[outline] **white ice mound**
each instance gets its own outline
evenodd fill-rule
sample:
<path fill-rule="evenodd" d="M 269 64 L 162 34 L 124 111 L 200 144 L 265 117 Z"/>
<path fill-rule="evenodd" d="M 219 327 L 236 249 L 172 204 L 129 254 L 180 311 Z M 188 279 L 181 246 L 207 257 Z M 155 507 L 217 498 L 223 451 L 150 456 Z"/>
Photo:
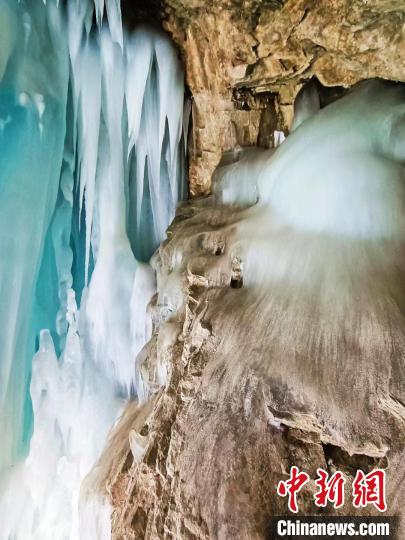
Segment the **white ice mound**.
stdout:
<path fill-rule="evenodd" d="M 214 191 L 224 204 L 251 205 L 257 199 L 258 207 L 269 206 L 273 217 L 285 224 L 302 231 L 357 238 L 394 238 L 400 235 L 405 225 L 403 207 L 405 199 L 404 167 L 405 151 L 405 89 L 403 85 L 374 80 L 362 83 L 346 96 L 321 110 L 303 122 L 274 153 L 262 153 L 253 157 L 247 154 L 239 161 L 217 172 Z"/>

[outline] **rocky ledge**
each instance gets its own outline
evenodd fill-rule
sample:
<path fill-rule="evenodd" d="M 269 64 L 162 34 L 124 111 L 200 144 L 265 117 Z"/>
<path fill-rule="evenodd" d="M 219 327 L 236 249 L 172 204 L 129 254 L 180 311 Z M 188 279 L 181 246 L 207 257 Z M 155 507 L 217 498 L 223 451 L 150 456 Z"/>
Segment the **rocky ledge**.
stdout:
<path fill-rule="evenodd" d="M 271 516 L 287 514 L 287 500 L 276 495 L 277 482 L 286 478 L 293 464 L 307 472 L 312 478 L 299 495 L 300 516 L 332 512 L 313 505 L 316 472 L 319 467 L 331 473 L 342 470 L 349 486 L 358 468 L 366 473 L 377 467 L 387 470 L 387 501 L 390 515 L 403 515 L 405 422 L 404 368 L 402 360 L 405 348 L 404 320 L 401 313 L 400 270 L 395 268 L 387 277 L 384 265 L 362 266 L 361 260 L 387 261 L 390 251 L 383 253 L 380 246 L 353 246 L 287 231 L 256 231 L 257 242 L 266 242 L 263 281 L 260 289 L 245 281 L 245 264 L 238 244 L 250 241 L 251 211 L 214 207 L 209 198 L 183 204 L 154 260 L 158 278 L 158 293 L 150 307 L 155 333 L 139 358 L 137 367 L 143 393 L 143 404 L 131 403 L 115 430 L 95 472 L 97 491 L 107 497 L 112 506 L 113 539 L 227 539 L 259 540 L 267 537 Z M 355 511 L 347 491 L 346 504 L 335 513 L 345 515 L 379 513 L 372 507 Z M 317 293 L 330 278 L 335 284 L 326 300 Z M 276 261 L 289 261 L 285 268 Z M 350 269 L 343 264 L 350 257 Z M 362 254 L 358 262 L 353 253 Z"/>
<path fill-rule="evenodd" d="M 193 100 L 192 118 L 193 126 L 190 141 L 190 188 L 193 195 L 207 194 L 210 190 L 212 173 L 220 160 L 222 153 L 237 146 L 272 146 L 274 128 L 288 132 L 292 120 L 294 99 L 303 84 L 314 76 L 325 87 L 348 87 L 363 79 L 378 77 L 393 80 L 405 81 L 405 13 L 403 0 L 163 0 L 160 7 L 166 28 L 180 48 L 185 62 L 187 81 Z"/>

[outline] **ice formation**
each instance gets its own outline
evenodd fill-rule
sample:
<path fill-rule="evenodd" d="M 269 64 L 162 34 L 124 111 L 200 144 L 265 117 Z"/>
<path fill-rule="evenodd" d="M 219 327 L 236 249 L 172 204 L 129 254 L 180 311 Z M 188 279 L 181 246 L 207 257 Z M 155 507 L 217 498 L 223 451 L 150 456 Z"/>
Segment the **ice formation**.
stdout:
<path fill-rule="evenodd" d="M 109 508 L 101 501 L 83 501 L 83 514 L 78 513 L 81 481 L 93 466 L 126 398 L 147 393 L 135 373 L 135 359 L 151 333 L 147 305 L 155 290 L 155 278 L 148 261 L 173 216 L 177 201 L 185 195 L 184 167 L 188 119 L 183 108 L 183 75 L 171 43 L 159 34 L 143 28 L 128 36 L 122 27 L 119 0 L 71 0 L 66 9 L 55 0 L 40 2 L 0 0 L 0 273 L 0 341 L 3 347 L 0 365 L 0 424 L 3 430 L 0 451 L 0 500 L 1 532 L 5 540 L 43 540 L 108 538 Z M 223 164 L 215 176 L 215 197 L 224 204 L 249 207 L 239 225 L 232 224 L 231 260 L 247 286 L 264 279 L 292 280 L 325 266 L 315 247 L 307 260 L 302 235 L 358 241 L 394 240 L 402 236 L 404 221 L 404 130 L 405 93 L 402 86 L 375 81 L 362 85 L 340 101 L 319 111 L 316 94 L 303 95 L 291 135 L 275 150 L 237 150 L 230 164 Z M 129 441 L 135 458 L 142 456 L 142 442 L 132 433 Z M 291 230 L 294 234 L 285 255 L 283 239 Z M 170 282 L 168 296 L 177 294 Z M 272 265 L 262 265 L 266 256 Z"/>
<path fill-rule="evenodd" d="M 256 212 L 265 215 L 266 209 L 268 218 L 298 231 L 344 238 L 383 239 L 397 239 L 402 236 L 404 225 L 403 203 L 405 195 L 404 171 L 405 151 L 404 141 L 405 133 L 405 90 L 403 85 L 375 80 L 362 83 L 346 96 L 314 114 L 314 99 L 303 100 L 303 110 L 297 112 L 300 119 L 296 128 L 275 152 L 261 152 L 251 157 L 251 153 L 246 153 L 241 160 L 218 171 L 214 191 L 218 199 L 229 204 L 248 206 L 257 201 Z M 250 173 L 250 182 L 245 181 Z"/>
<path fill-rule="evenodd" d="M 101 508 L 99 525 L 89 502 L 80 523 L 78 508 L 81 482 L 95 462 L 126 399 L 136 395 L 135 358 L 151 333 L 146 307 L 155 290 L 154 274 L 148 263 L 174 214 L 177 201 L 185 196 L 185 133 L 183 72 L 168 38 L 154 31 L 140 27 L 129 36 L 122 28 L 119 0 L 72 0 L 65 9 L 57 0 L 39 2 L 0 0 L 0 256 L 0 341 L 3 349 L 0 364 L 0 424 L 3 430 L 0 451 L 0 490 L 1 538 L 5 540 L 55 540 L 81 538 L 108 538 L 108 509 Z"/>

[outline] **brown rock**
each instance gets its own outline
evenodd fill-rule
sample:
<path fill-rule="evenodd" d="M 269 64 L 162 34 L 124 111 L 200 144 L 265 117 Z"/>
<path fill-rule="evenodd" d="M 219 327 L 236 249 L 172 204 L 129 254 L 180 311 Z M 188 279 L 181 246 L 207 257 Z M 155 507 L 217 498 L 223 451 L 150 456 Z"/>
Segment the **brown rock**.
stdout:
<path fill-rule="evenodd" d="M 387 469 L 387 501 L 390 515 L 403 515 L 405 422 L 404 358 L 405 340 L 401 278 L 404 266 L 403 256 L 387 244 L 369 245 L 363 240 L 357 245 L 285 231 L 268 238 L 268 269 L 279 260 L 289 261 L 285 271 L 269 272 L 263 287 L 246 286 L 243 279 L 243 260 L 235 255 L 235 233 L 242 230 L 249 211 L 207 207 L 206 199 L 183 205 L 155 261 L 160 287 L 159 298 L 166 298 L 167 308 L 157 301 L 155 309 L 167 315 L 154 319 L 162 321 L 139 367 L 153 392 L 158 373 L 167 370 L 166 384 L 144 406 L 130 405 L 100 463 L 99 489 L 109 496 L 113 509 L 113 539 L 190 539 L 249 540 L 266 538 L 271 516 L 287 514 L 286 500 L 276 496 L 276 485 L 294 464 L 315 478 L 318 466 L 333 472 L 341 469 L 349 484 L 359 467 L 366 472 L 378 466 Z M 320 514 L 313 502 L 315 486 L 312 480 L 299 497 L 300 515 Z M 379 513 L 374 509 L 354 510 L 347 489 L 345 506 L 337 512 L 342 515 Z M 300 282 L 295 286 L 289 267 L 297 268 Z"/>
<path fill-rule="evenodd" d="M 273 94 L 277 102 L 272 108 L 278 129 L 288 131 L 292 120 L 292 103 L 303 83 L 312 77 L 317 77 L 323 85 L 348 87 L 363 79 L 376 77 L 405 81 L 405 9 L 401 0 L 267 0 L 203 2 L 199 0 L 164 0 L 165 26 L 180 47 L 186 66 L 187 81 L 193 97 L 193 130 L 190 149 L 190 187 L 192 196 L 210 192 L 211 176 L 223 152 L 237 145 L 244 146 L 265 143 L 259 136 L 259 124 L 267 110 L 259 96 Z M 258 98 L 247 105 L 235 99 L 235 92 L 241 88 Z M 271 144 L 270 132 L 266 138 L 266 144 Z M 241 104 L 247 110 L 237 111 Z"/>

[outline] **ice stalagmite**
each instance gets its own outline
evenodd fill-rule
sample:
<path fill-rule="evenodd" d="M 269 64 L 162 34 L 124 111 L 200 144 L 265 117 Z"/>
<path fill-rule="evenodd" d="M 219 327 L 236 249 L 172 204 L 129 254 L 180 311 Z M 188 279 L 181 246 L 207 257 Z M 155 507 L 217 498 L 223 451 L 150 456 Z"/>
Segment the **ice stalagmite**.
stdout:
<path fill-rule="evenodd" d="M 174 215 L 176 204 L 185 192 L 185 136 L 183 74 L 175 52 L 163 34 L 143 28 L 128 36 L 122 26 L 119 0 L 96 1 L 74 0 L 65 7 L 53 0 L 35 3 L 0 0 L 0 239 L 0 341 L 3 349 L 0 364 L 0 422 L 4 430 L 0 454 L 0 514 L 6 517 L 1 528 L 7 540 L 53 540 L 81 538 L 109 538 L 108 509 L 97 524 L 93 500 L 80 524 L 79 505 L 81 482 L 95 462 L 126 399 L 136 397 L 135 358 L 151 333 L 146 307 L 155 289 L 155 277 L 148 262 Z"/>

